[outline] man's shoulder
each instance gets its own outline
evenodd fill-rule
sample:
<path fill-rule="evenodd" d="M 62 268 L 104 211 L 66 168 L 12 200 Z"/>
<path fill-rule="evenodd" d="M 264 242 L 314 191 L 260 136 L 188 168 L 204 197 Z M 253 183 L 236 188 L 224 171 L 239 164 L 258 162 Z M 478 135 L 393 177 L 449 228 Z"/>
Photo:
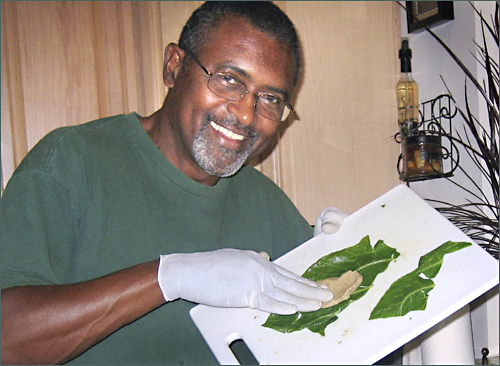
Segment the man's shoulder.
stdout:
<path fill-rule="evenodd" d="M 117 115 L 109 117 L 98 119 L 81 124 L 60 127 L 53 130 L 46 134 L 29 152 L 20 167 L 20 170 L 29 169 L 40 169 L 45 170 L 51 162 L 59 156 L 63 157 L 67 160 L 71 160 L 81 154 L 85 154 L 85 151 L 92 148 L 92 144 L 97 143 L 99 139 L 106 138 L 106 136 L 116 130 L 118 125 L 130 122 L 133 116 L 129 115 Z"/>
<path fill-rule="evenodd" d="M 128 124 L 133 124 L 137 122 L 137 118 L 135 113 L 128 114 L 123 114 L 106 117 L 93 120 L 79 124 L 65 126 L 57 128 L 51 131 L 39 141 L 46 143 L 56 141 L 63 137 L 74 135 L 84 135 L 88 133 L 92 134 L 96 132 L 100 133 L 105 130 L 114 131 L 118 126 Z"/>

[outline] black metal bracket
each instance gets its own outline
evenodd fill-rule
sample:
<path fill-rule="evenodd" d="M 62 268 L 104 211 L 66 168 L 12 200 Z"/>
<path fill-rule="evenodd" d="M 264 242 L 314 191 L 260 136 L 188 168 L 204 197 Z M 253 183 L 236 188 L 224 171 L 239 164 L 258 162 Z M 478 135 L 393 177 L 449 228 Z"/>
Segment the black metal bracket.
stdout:
<path fill-rule="evenodd" d="M 418 177 L 406 178 L 402 176 L 401 167 L 402 153 L 399 157 L 397 165 L 398 172 L 402 180 L 406 182 L 417 181 L 447 177 L 451 177 L 458 166 L 459 162 L 459 151 L 454 143 L 454 139 L 452 127 L 452 120 L 457 114 L 457 109 L 450 95 L 446 94 L 442 94 L 435 98 L 422 103 L 419 107 L 419 121 L 417 127 L 418 131 L 417 135 L 436 136 L 440 136 L 443 144 L 439 147 L 442 151 L 443 162 L 445 165 L 442 173 L 438 172 L 434 175 L 430 177 Z M 403 134 L 402 129 L 394 136 L 395 141 L 400 143 L 408 136 Z"/>

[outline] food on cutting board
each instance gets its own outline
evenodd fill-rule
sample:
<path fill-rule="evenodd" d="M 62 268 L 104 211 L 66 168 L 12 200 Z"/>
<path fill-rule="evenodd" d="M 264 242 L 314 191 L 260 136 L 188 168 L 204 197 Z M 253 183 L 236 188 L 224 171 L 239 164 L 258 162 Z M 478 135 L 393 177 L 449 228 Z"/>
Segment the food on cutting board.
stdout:
<path fill-rule="evenodd" d="M 394 261 L 400 254 L 397 250 L 388 246 L 380 239 L 372 248 L 369 237 L 365 236 L 358 244 L 329 254 L 321 258 L 307 269 L 303 275 L 306 278 L 317 281 L 333 277 L 340 277 L 347 272 L 352 271 L 359 273 L 362 277 L 362 281 L 349 297 L 335 305 L 312 312 L 300 312 L 290 315 L 283 315 L 271 314 L 266 321 L 263 326 L 285 333 L 295 332 L 306 328 L 313 332 L 318 333 L 324 336 L 326 327 L 338 319 L 338 314 L 351 303 L 364 296 L 373 285 L 374 280 L 378 275 L 386 270 L 390 263 Z"/>
<path fill-rule="evenodd" d="M 322 308 L 328 308 L 348 299 L 354 290 L 355 291 L 363 281 L 363 276 L 357 272 L 349 270 L 343 274 L 339 277 L 332 277 L 317 281 L 318 283 L 326 285 L 333 294 L 333 298 L 329 301 L 322 304 Z"/>
<path fill-rule="evenodd" d="M 437 248 L 421 257 L 417 269 L 401 277 L 393 283 L 377 304 L 370 315 L 370 319 L 385 318 L 403 316 L 411 311 L 420 310 L 425 310 L 429 293 L 435 286 L 434 282 L 430 279 L 437 275 L 441 268 L 445 254 L 451 253 L 472 245 L 470 242 L 456 242 L 448 241 Z M 426 278 L 422 278 L 422 273 Z"/>

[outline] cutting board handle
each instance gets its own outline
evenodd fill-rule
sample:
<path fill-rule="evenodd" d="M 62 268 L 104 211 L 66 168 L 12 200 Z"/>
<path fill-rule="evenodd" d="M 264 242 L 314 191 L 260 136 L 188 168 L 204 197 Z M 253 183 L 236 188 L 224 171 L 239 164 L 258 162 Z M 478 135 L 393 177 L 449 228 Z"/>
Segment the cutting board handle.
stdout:
<path fill-rule="evenodd" d="M 220 343 L 224 345 L 223 346 L 211 348 L 212 351 L 221 365 L 240 365 L 240 363 L 231 349 L 230 346 L 234 341 L 242 340 L 241 334 L 231 334 L 224 339 L 220 339 Z"/>

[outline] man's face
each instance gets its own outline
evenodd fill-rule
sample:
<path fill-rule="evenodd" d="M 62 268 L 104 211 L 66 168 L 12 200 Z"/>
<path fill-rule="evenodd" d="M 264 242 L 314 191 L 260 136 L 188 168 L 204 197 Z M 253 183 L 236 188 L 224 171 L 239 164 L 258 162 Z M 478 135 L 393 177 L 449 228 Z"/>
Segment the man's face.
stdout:
<path fill-rule="evenodd" d="M 196 62 L 191 59 L 185 73 L 181 73 L 175 80 L 174 86 L 177 90 L 176 107 L 178 111 L 179 133 L 185 154 L 178 157 L 184 160 L 181 165 L 194 160 L 200 169 L 212 176 L 222 177 L 231 175 L 237 172 L 245 161 L 260 154 L 273 138 L 281 123 L 263 117 L 255 109 L 253 95 L 248 94 L 239 102 L 227 100 L 213 93 L 207 86 L 208 76 Z M 285 101 L 289 101 L 293 90 L 293 82 L 295 74 L 295 63 L 290 49 L 270 39 L 263 33 L 253 28 L 240 18 L 228 18 L 212 34 L 209 41 L 194 51 L 201 64 L 211 73 L 225 73 L 244 83 L 250 93 L 270 93 Z"/>

